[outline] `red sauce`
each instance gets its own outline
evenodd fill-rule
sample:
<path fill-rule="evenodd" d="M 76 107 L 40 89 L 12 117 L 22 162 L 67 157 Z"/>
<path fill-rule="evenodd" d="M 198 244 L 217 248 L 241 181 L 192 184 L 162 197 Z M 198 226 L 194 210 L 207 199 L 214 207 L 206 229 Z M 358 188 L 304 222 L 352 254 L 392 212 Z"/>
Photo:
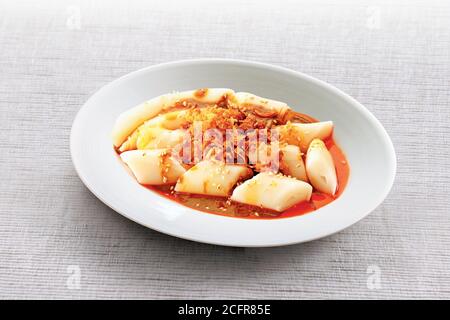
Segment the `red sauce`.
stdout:
<path fill-rule="evenodd" d="M 336 168 L 338 183 L 337 193 L 333 196 L 314 191 L 309 202 L 302 202 L 297 204 L 281 213 L 274 211 L 254 206 L 227 201 L 227 198 L 188 194 L 182 194 L 171 191 L 169 186 L 145 186 L 149 189 L 165 197 L 191 208 L 209 213 L 234 217 L 254 219 L 267 219 L 292 217 L 302 215 L 316 210 L 328 204 L 338 198 L 343 192 L 348 181 L 350 172 L 349 165 L 343 152 L 335 142 L 333 138 L 329 138 L 324 141 L 333 158 Z"/>

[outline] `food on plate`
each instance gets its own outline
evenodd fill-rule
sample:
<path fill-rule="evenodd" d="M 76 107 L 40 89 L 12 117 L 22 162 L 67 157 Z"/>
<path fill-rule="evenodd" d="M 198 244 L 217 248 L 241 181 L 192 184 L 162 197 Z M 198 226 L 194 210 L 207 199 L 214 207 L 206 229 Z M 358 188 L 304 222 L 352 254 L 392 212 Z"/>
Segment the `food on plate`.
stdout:
<path fill-rule="evenodd" d="M 303 155 L 298 146 L 294 145 L 285 145 L 281 150 L 280 171 L 287 176 L 291 176 L 298 179 L 303 181 L 308 182 L 308 180 L 305 166 L 302 155 Z"/>
<path fill-rule="evenodd" d="M 167 149 L 151 149 L 149 150 L 132 150 L 121 153 L 120 156 L 124 163 L 127 164 L 139 183 L 143 184 L 154 185 L 168 184 L 177 182 L 178 178 L 184 174 L 186 170 L 180 163 L 171 156 Z"/>
<path fill-rule="evenodd" d="M 237 202 L 270 209 L 281 212 L 291 207 L 297 203 L 304 201 L 309 201 L 312 193 L 312 189 L 311 185 L 303 181 L 280 174 L 276 174 L 271 172 L 261 172 L 251 179 L 247 180 L 243 183 L 235 188 L 230 199 Z"/>
<path fill-rule="evenodd" d="M 309 180 L 314 188 L 321 192 L 332 195 L 335 194 L 337 187 L 337 179 L 335 166 L 331 155 L 323 141 L 319 139 L 314 139 L 310 144 L 306 156 L 306 170 Z"/>
<path fill-rule="evenodd" d="M 141 104 L 121 114 L 116 121 L 112 134 L 113 144 L 117 147 L 121 145 L 135 130 L 135 129 L 146 121 L 156 117 L 159 113 L 172 109 L 174 110 L 195 104 L 199 106 L 217 104 L 229 95 L 233 95 L 233 91 L 229 89 L 213 89 L 203 90 L 199 90 L 165 94 L 152 99 Z"/>
<path fill-rule="evenodd" d="M 286 142 L 294 145 L 298 145 L 302 152 L 306 152 L 312 140 L 317 138 L 320 139 L 325 139 L 329 137 L 332 133 L 333 125 L 332 121 L 325 121 L 327 122 L 304 123 L 289 123 L 285 125 L 280 127 L 282 137 L 286 140 Z"/>
<path fill-rule="evenodd" d="M 181 192 L 214 196 L 229 196 L 232 189 L 238 182 L 252 176 L 252 170 L 245 165 L 227 164 L 223 162 L 215 160 L 203 160 L 192 167 L 181 176 L 175 186 L 174 190 L 177 192 Z"/>
<path fill-rule="evenodd" d="M 286 103 L 261 97 L 245 92 L 235 93 L 232 89 L 212 88 L 165 94 L 143 103 L 119 115 L 112 131 L 113 146 L 138 182 L 148 188 L 189 207 L 202 211 L 229 216 L 253 218 L 280 218 L 298 215 L 315 210 L 335 200 L 343 192 L 349 176 L 349 166 L 344 154 L 333 138 L 333 121 L 320 122 L 310 116 L 293 111 Z"/>

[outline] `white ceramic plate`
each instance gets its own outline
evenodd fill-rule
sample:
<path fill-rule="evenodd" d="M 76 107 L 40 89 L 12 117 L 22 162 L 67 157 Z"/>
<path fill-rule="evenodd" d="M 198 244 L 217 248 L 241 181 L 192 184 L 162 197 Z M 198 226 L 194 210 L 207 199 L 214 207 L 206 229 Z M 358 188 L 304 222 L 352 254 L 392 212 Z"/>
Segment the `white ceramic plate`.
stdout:
<path fill-rule="evenodd" d="M 149 67 L 129 74 L 103 87 L 89 99 L 76 116 L 71 133 L 71 152 L 74 165 L 84 184 L 103 202 L 129 219 L 155 230 L 178 237 L 207 243 L 234 246 L 277 246 L 309 241 L 335 233 L 355 223 L 367 215 L 379 205 L 387 195 L 394 181 L 396 166 L 395 152 L 390 138 L 378 120 L 362 105 L 346 94 L 328 84 L 298 72 L 266 64 L 244 61 L 208 59 L 173 62 Z M 334 135 L 336 140 L 347 156 L 351 170 L 348 184 L 342 195 L 335 201 L 316 211 L 297 217 L 269 220 L 254 220 L 221 216 L 193 210 L 166 199 L 141 186 L 126 170 L 113 149 L 110 134 L 115 120 L 120 113 L 146 100 L 165 93 L 194 89 L 203 87 L 224 87 L 286 102 L 292 108 L 321 120 L 333 120 L 335 125 Z"/>

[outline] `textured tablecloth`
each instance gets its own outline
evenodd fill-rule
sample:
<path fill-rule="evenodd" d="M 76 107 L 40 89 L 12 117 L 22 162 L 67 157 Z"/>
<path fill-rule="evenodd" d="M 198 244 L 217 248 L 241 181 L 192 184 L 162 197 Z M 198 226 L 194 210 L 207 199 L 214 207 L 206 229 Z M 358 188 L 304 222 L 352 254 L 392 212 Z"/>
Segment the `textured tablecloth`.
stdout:
<path fill-rule="evenodd" d="M 336 2 L 244 1 L 94 1 L 0 1 L 0 298 L 450 298 L 450 140 L 450 3 L 445 1 L 399 2 L 352 1 Z M 85 188 L 73 168 L 69 150 L 69 133 L 75 114 L 89 97 L 105 83 L 134 70 L 165 61 L 203 57 L 238 58 L 272 63 L 303 72 L 333 84 L 362 102 L 383 124 L 394 142 L 398 159 L 398 171 L 394 187 L 384 203 L 364 220 L 338 234 L 306 244 L 264 249 L 231 248 L 195 243 L 164 235 L 131 222 L 107 207 Z"/>

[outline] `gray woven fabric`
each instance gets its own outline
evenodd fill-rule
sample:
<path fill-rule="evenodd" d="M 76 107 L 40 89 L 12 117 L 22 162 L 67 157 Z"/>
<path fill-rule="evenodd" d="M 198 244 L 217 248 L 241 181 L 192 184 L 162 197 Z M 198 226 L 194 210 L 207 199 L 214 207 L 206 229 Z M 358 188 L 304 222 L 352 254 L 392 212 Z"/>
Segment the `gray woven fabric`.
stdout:
<path fill-rule="evenodd" d="M 345 1 L 338 6 L 333 2 L 253 1 L 244 5 L 239 1 L 145 1 L 140 2 L 86 1 L 26 2 L 1 0 L 0 8 L 0 298 L 445 298 L 450 298 L 450 160 L 450 4 L 444 1 L 401 2 Z M 160 62 L 201 57 L 238 58 L 272 63 L 307 73 L 335 85 L 360 101 L 377 116 L 393 139 L 398 158 L 398 171 L 394 187 L 385 202 L 364 220 L 336 235 L 306 244 L 266 249 L 229 248 L 195 243 L 164 235 L 127 220 L 104 205 L 84 187 L 74 171 L 69 154 L 69 132 L 76 112 L 99 87 L 128 72 Z"/>

